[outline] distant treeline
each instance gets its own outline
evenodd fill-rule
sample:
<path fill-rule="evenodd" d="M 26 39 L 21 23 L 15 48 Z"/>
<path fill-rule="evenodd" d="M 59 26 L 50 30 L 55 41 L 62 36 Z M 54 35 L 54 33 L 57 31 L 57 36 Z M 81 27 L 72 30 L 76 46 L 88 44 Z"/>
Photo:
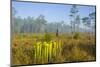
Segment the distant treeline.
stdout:
<path fill-rule="evenodd" d="M 65 24 L 67 22 L 62 21 L 58 22 L 47 22 L 44 17 L 45 16 L 41 15 L 35 19 L 34 18 L 29 16 L 30 17 L 24 18 L 18 17 L 14 17 L 12 20 L 12 25 L 13 29 L 12 27 L 14 33 L 47 33 L 45 32 L 50 33 L 56 33 L 58 29 L 58 33 L 69 33 L 73 30 L 72 29 L 71 25 Z M 86 30 L 85 29 L 80 27 L 81 28 L 76 28 L 76 32 L 85 32 Z"/>

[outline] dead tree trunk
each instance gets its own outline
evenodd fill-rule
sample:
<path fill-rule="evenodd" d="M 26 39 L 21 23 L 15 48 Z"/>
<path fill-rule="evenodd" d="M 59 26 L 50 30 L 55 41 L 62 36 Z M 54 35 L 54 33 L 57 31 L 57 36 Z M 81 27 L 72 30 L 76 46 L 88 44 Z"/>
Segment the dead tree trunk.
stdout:
<path fill-rule="evenodd" d="M 56 37 L 58 37 L 59 36 L 59 32 L 57 28 L 56 33 Z"/>

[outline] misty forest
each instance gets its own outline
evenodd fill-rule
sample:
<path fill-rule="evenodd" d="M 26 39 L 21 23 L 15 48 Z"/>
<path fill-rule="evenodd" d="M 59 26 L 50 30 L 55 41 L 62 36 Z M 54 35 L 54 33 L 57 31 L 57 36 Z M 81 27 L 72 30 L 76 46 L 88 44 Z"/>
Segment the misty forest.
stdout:
<path fill-rule="evenodd" d="M 24 18 L 20 16 L 15 16 L 19 13 L 18 12 L 16 8 L 12 6 L 12 27 L 11 25 L 12 33 L 12 65 L 19 65 L 36 64 L 46 64 L 57 63 L 74 62 L 91 61 L 95 61 L 96 59 L 96 52 L 95 35 L 95 28 L 96 24 L 95 13 L 96 15 L 95 11 L 91 11 L 86 17 L 81 16 L 81 14 L 79 14 L 80 10 L 78 9 L 78 5 L 71 5 L 71 6 L 70 10 L 68 14 L 70 15 L 66 16 L 70 21 L 68 25 L 67 22 L 63 20 L 59 21 L 60 22 L 56 21 L 51 22 L 47 20 L 45 15 L 43 14 L 41 14 L 36 17 L 32 16 L 28 16 Z"/>

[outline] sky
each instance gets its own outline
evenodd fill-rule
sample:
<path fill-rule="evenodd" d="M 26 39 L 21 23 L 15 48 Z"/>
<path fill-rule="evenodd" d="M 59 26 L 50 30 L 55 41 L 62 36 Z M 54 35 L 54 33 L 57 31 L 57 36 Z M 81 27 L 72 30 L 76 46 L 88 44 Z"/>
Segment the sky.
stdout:
<path fill-rule="evenodd" d="M 70 5 L 68 4 L 64 5 L 66 4 L 54 4 L 48 3 L 50 4 L 46 3 L 42 3 L 28 2 L 19 2 L 13 1 L 12 3 L 12 7 L 14 7 L 17 12 L 15 16 L 17 17 L 20 16 L 21 18 L 25 18 L 29 16 L 36 18 L 40 15 L 44 15 L 46 20 L 49 22 L 57 22 L 64 21 L 65 23 L 69 23 L 70 21 L 69 17 L 70 19 L 69 14 L 70 16 L 70 10 L 72 6 L 70 3 Z M 80 11 L 78 13 L 82 19 L 82 17 L 86 17 L 90 14 L 89 13 L 95 12 L 95 7 L 93 6 L 88 6 L 84 5 L 86 6 L 81 5 L 77 5 L 78 10 Z"/>

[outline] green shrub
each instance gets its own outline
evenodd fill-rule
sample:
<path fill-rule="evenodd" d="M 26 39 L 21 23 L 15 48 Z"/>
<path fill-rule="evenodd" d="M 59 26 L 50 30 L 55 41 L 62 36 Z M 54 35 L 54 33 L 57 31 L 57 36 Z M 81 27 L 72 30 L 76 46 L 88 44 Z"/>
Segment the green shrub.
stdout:
<path fill-rule="evenodd" d="M 74 39 L 78 39 L 80 37 L 80 33 L 78 32 L 76 32 L 73 36 Z"/>
<path fill-rule="evenodd" d="M 50 34 L 46 33 L 44 36 L 44 40 L 47 42 L 51 41 L 52 38 Z"/>

